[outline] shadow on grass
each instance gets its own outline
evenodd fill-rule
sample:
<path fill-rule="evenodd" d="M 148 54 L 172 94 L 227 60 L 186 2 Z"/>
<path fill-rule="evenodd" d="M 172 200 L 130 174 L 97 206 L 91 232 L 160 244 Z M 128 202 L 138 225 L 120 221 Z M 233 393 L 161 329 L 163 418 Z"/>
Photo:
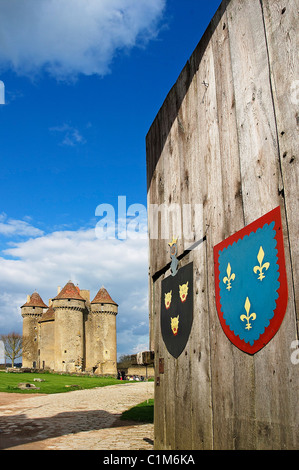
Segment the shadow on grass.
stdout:
<path fill-rule="evenodd" d="M 139 423 L 153 423 L 154 421 L 154 399 L 150 399 L 146 401 L 141 403 L 122 413 L 121 418 L 119 418 L 123 421 L 133 421 Z"/>

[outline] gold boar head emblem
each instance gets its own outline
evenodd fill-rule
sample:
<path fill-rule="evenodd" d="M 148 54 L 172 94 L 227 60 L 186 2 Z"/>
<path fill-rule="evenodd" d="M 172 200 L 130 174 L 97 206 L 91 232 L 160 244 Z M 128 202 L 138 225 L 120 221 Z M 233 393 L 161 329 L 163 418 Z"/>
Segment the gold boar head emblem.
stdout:
<path fill-rule="evenodd" d="M 179 286 L 180 298 L 182 302 L 185 302 L 188 294 L 188 282 L 184 284 Z"/>
<path fill-rule="evenodd" d="M 170 308 L 172 297 L 172 289 L 170 292 L 166 293 L 165 294 L 165 306 L 167 310 Z"/>
<path fill-rule="evenodd" d="M 174 336 L 176 336 L 178 333 L 179 317 L 178 315 L 177 317 L 171 318 L 171 328 Z"/>

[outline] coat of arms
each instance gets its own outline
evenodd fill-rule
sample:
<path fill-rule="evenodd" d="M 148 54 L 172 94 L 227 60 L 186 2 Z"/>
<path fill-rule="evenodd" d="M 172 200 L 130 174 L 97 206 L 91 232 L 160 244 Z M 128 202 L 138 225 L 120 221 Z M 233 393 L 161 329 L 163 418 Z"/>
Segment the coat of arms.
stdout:
<path fill-rule="evenodd" d="M 288 294 L 280 207 L 273 210 L 214 247 L 215 280 L 216 305 L 219 318 L 224 332 L 234 345 L 246 353 L 253 354 L 263 348 L 273 337 L 280 327 L 286 311 Z"/>
<path fill-rule="evenodd" d="M 190 334 L 193 321 L 193 262 L 177 270 L 178 262 L 174 257 L 176 252 L 176 239 L 170 243 L 172 263 L 171 270 L 171 275 L 162 281 L 161 306 L 161 330 L 163 339 L 168 351 L 173 357 L 178 358 L 183 351 L 187 343 Z"/>

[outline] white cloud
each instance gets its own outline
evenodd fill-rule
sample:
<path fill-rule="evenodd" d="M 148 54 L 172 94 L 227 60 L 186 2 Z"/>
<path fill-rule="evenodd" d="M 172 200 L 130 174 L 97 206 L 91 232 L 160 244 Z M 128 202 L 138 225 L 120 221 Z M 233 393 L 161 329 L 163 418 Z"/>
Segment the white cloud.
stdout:
<path fill-rule="evenodd" d="M 109 67 L 113 59 L 120 50 L 129 49 L 137 45 L 145 43 L 157 35 L 158 27 L 166 0 L 0 0 L 0 24 L 1 38 L 0 63 L 5 66 L 25 75 L 35 74 L 43 68 L 56 77 L 62 79 L 72 77 L 81 73 L 87 75 L 97 74 L 104 75 L 109 72 Z"/>
<path fill-rule="evenodd" d="M 119 313 L 117 321 L 118 354 L 133 354 L 138 344 L 148 345 L 148 255 L 147 240 L 143 239 L 109 240 L 101 240 L 96 237 L 95 229 L 82 230 L 76 231 L 59 231 L 33 238 L 17 243 L 3 251 L 5 257 L 0 257 L 0 334 L 10 332 L 14 330 L 22 331 L 22 318 L 20 312 L 20 306 L 25 303 L 27 294 L 32 294 L 36 289 L 45 302 L 56 295 L 58 286 L 63 287 L 70 279 L 82 289 L 90 289 L 91 301 L 101 286 L 105 286 L 113 299 L 119 304 Z"/>
<path fill-rule="evenodd" d="M 0 81 L 0 103 L 1 105 L 5 104 L 5 86 L 3 82 L 4 81 Z"/>
<path fill-rule="evenodd" d="M 78 144 L 83 144 L 86 142 L 82 135 L 80 134 L 79 130 L 74 127 L 67 124 L 62 124 L 64 125 L 53 127 L 52 126 L 49 130 L 56 133 L 62 134 L 63 138 L 62 142 L 61 140 L 61 145 L 71 146 L 72 147 Z"/>
<path fill-rule="evenodd" d="M 33 226 L 26 221 L 7 218 L 7 215 L 3 212 L 0 216 L 0 235 L 9 236 L 24 236 L 28 237 L 30 236 L 34 237 L 42 235 L 43 231 Z"/>

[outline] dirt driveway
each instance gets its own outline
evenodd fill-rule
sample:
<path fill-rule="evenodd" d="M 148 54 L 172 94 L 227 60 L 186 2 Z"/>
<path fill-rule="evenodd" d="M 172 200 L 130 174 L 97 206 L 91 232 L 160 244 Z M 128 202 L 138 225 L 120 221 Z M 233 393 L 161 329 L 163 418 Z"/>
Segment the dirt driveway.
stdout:
<path fill-rule="evenodd" d="M 60 394 L 46 395 L 28 395 L 4 393 L 0 393 L 0 450 L 153 450 L 153 424 L 138 424 L 118 420 L 122 412 L 141 402 L 154 397 L 154 382 L 138 382 L 86 390 L 80 390 Z"/>

